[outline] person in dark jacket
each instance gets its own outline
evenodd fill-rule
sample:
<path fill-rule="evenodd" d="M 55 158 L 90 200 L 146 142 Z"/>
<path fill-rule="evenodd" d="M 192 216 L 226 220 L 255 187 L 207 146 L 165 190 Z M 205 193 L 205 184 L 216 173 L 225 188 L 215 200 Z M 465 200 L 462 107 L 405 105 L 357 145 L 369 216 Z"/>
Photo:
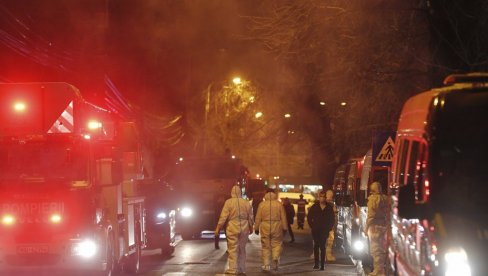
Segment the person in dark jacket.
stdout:
<path fill-rule="evenodd" d="M 303 194 L 300 194 L 299 197 L 300 198 L 297 202 L 297 221 L 298 229 L 304 229 L 304 220 L 306 215 L 306 211 L 305 208 L 307 204 L 307 201 L 302 197 L 304 197 Z"/>
<path fill-rule="evenodd" d="M 320 270 L 324 270 L 325 263 L 326 249 L 326 243 L 329 233 L 332 229 L 335 223 L 333 206 L 326 201 L 326 194 L 323 190 L 319 194 L 319 202 L 313 204 L 309 211 L 307 215 L 307 220 L 309 225 L 311 229 L 313 239 L 314 249 L 314 258 L 315 264 L 313 269 L 319 269 L 319 250 L 320 252 Z"/>
<path fill-rule="evenodd" d="M 283 201 L 283 207 L 284 205 L 287 221 L 288 227 L 288 231 L 290 235 L 291 239 L 290 242 L 292 243 L 295 241 L 294 234 L 292 230 L 292 226 L 294 221 L 295 213 L 294 207 L 293 206 L 290 202 L 288 198 L 286 196 Z"/>

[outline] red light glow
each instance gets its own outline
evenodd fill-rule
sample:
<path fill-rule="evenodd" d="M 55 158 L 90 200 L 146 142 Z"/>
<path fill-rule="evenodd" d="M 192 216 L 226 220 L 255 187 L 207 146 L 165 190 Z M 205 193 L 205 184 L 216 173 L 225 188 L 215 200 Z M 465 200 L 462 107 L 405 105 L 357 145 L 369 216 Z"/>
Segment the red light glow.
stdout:
<path fill-rule="evenodd" d="M 88 124 L 88 129 L 93 130 L 99 129 L 102 128 L 102 123 L 98 121 L 89 121 Z"/>
<path fill-rule="evenodd" d="M 55 224 L 56 224 L 60 223 L 62 219 L 60 215 L 58 214 L 53 214 L 52 216 L 51 214 L 50 221 Z"/>
<path fill-rule="evenodd" d="M 15 218 L 11 215 L 4 215 L 2 218 L 2 224 L 6 225 L 10 225 L 14 224 L 15 220 Z"/>
<path fill-rule="evenodd" d="M 25 111 L 26 107 L 25 103 L 21 102 L 16 102 L 15 104 L 14 102 L 13 109 L 17 112 L 21 112 Z"/>

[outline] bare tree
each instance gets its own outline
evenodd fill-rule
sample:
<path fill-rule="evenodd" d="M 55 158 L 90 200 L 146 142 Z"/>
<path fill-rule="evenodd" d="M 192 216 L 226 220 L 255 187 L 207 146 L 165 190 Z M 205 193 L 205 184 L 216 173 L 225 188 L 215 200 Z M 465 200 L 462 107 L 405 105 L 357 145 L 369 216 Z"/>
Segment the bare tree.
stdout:
<path fill-rule="evenodd" d="M 304 108 L 299 111 L 303 119 L 302 127 L 308 134 L 310 140 L 319 151 L 315 151 L 314 164 L 315 170 L 324 181 L 331 180 L 331 171 L 338 163 L 351 156 L 363 155 L 371 144 L 371 134 L 376 129 L 389 129 L 395 126 L 402 103 L 408 96 L 421 90 L 426 82 L 429 67 L 424 63 L 418 62 L 419 58 L 429 61 L 428 35 L 422 10 L 417 9 L 419 4 L 403 1 L 309 1 L 277 1 L 269 2 L 269 13 L 258 17 L 249 17 L 249 34 L 246 38 L 259 41 L 269 51 L 286 66 L 292 67 L 298 76 L 296 85 L 286 90 L 291 101 L 296 103 L 300 98 Z M 323 107 L 318 109 L 318 101 L 323 101 Z"/>

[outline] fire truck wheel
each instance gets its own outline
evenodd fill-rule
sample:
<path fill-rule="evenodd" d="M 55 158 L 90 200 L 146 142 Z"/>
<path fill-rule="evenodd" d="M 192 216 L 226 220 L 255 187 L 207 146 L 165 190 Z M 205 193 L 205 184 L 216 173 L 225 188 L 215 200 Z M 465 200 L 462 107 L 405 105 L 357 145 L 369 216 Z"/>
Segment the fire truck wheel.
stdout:
<path fill-rule="evenodd" d="M 141 250 L 141 237 L 138 235 L 136 235 L 136 250 L 133 254 L 129 255 L 125 262 L 124 263 L 124 270 L 129 273 L 134 275 L 138 273 L 140 268 Z M 135 233 L 140 233 L 140 227 L 139 223 L 136 227 L 136 229 Z"/>

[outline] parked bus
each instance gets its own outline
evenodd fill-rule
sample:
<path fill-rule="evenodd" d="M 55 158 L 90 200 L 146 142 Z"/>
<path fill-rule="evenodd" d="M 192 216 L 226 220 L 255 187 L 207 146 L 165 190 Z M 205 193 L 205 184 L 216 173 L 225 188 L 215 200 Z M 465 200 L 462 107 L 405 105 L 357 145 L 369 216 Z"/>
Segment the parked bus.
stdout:
<path fill-rule="evenodd" d="M 399 120 L 396 139 L 390 187 L 393 192 L 392 240 L 389 245 L 389 259 L 397 275 L 488 275 L 488 121 L 488 73 L 452 75 L 444 80 L 446 86 L 430 90 L 412 97 L 404 104 Z"/>
<path fill-rule="evenodd" d="M 333 187 L 338 214 L 338 219 L 337 228 L 335 231 L 336 239 L 336 246 L 342 248 L 346 254 L 352 254 L 351 242 L 355 237 L 359 235 L 359 230 L 357 221 L 359 214 L 357 199 L 359 192 L 359 188 L 361 173 L 363 165 L 363 158 L 352 158 L 345 163 L 339 166 L 335 171 Z"/>
<path fill-rule="evenodd" d="M 387 186 L 390 182 L 389 178 L 391 169 L 391 166 L 387 164 L 376 164 L 373 161 L 373 152 L 370 148 L 363 159 L 363 166 L 361 171 L 361 175 L 357 199 L 357 203 L 359 211 L 358 217 L 354 222 L 359 230 L 357 235 L 352 236 L 350 243 L 350 247 L 352 247 L 352 255 L 354 258 L 362 261 L 363 266 L 372 266 L 372 256 L 370 255 L 368 238 L 365 232 L 368 212 L 367 201 L 368 197 L 370 194 L 369 188 L 372 182 L 379 182 L 382 187 L 382 193 L 387 194 L 388 190 Z"/>

